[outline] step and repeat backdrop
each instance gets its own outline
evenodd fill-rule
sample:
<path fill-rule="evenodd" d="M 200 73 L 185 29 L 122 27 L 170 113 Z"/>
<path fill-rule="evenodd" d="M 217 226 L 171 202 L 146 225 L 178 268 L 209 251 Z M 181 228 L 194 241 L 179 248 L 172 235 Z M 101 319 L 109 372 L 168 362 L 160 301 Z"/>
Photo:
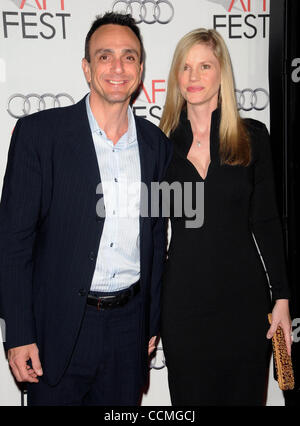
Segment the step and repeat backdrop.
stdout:
<path fill-rule="evenodd" d="M 143 36 L 146 52 L 145 75 L 141 92 L 133 107 L 134 113 L 147 119 L 158 125 L 164 105 L 169 67 L 177 41 L 186 33 L 198 27 L 216 28 L 224 38 L 230 50 L 235 76 L 237 101 L 242 115 L 258 119 L 269 125 L 268 45 L 269 37 L 269 18 L 270 0 L 122 0 L 1 0 L 0 5 L 0 149 L 0 190 L 2 186 L 11 134 L 18 118 L 48 108 L 69 105 L 78 101 L 89 91 L 81 69 L 81 60 L 84 54 L 84 39 L 96 15 L 113 10 L 131 13 L 138 22 Z M 160 342 L 156 356 L 151 362 L 150 386 L 142 401 L 142 405 L 170 405 L 167 381 L 167 370 L 164 360 L 163 349 Z M 13 379 L 8 367 L 4 351 L 1 344 L 0 349 L 0 405 L 22 405 L 23 396 Z M 271 363 L 268 398 L 268 405 L 284 405 L 283 397 L 272 377 L 272 367 Z"/>

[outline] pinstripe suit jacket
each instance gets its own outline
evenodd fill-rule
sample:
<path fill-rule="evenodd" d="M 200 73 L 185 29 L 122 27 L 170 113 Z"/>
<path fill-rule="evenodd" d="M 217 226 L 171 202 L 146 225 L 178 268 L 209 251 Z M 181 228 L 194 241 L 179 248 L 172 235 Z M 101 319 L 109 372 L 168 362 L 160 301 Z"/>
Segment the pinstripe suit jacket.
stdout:
<path fill-rule="evenodd" d="M 13 134 L 9 151 L 0 207 L 0 298 L 3 315 L 6 322 L 6 349 L 37 342 L 46 380 L 53 385 L 59 381 L 69 361 L 84 313 L 86 297 L 91 285 L 104 219 L 96 216 L 97 193 L 96 188 L 100 181 L 99 170 L 87 116 L 85 98 L 73 106 L 48 110 L 30 115 L 18 121 Z M 143 304 L 143 318 L 141 326 L 141 374 L 145 377 L 147 370 L 147 349 L 149 337 L 157 334 L 159 325 L 160 295 L 160 285 L 166 244 L 163 218 L 140 217 L 141 261 L 141 284 Z M 136 117 L 136 122 L 141 168 L 141 180 L 149 186 L 152 181 L 161 181 L 171 156 L 171 143 L 155 125 L 141 118 Z"/>

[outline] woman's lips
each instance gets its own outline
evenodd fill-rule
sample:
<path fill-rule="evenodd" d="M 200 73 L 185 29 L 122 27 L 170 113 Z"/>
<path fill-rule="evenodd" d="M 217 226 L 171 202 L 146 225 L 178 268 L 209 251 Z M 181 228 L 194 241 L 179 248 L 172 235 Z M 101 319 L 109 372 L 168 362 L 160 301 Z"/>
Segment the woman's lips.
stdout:
<path fill-rule="evenodd" d="M 187 91 L 193 93 L 195 92 L 199 92 L 203 90 L 205 88 L 201 86 L 189 86 L 188 88 L 187 86 Z"/>

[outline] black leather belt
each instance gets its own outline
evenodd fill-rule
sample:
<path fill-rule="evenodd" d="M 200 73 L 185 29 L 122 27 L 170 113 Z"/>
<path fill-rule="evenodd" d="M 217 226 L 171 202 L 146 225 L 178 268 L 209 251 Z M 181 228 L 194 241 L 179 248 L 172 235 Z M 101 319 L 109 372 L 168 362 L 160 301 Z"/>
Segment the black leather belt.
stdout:
<path fill-rule="evenodd" d="M 129 288 L 115 295 L 101 296 L 96 296 L 89 293 L 87 299 L 87 304 L 97 307 L 97 310 L 104 309 L 112 309 L 126 305 L 140 290 L 140 280 L 134 284 Z"/>

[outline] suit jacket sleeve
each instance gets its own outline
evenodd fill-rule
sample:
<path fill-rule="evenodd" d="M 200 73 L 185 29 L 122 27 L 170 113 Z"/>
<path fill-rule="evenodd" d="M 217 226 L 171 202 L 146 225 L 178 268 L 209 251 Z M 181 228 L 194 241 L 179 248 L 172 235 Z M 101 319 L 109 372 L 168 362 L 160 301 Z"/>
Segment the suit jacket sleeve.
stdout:
<path fill-rule="evenodd" d="M 4 179 L 0 209 L 0 293 L 1 303 L 6 329 L 6 349 L 36 342 L 32 302 L 33 253 L 39 215 L 41 195 L 41 171 L 39 159 L 36 148 L 36 134 L 34 121 L 26 118 L 18 121 L 14 130 L 9 150 L 7 166 Z"/>
<path fill-rule="evenodd" d="M 272 292 L 272 299 L 290 298 L 290 294 L 287 277 L 283 237 L 281 222 L 278 214 L 274 181 L 273 176 L 272 157 L 271 153 L 269 135 L 265 125 L 259 123 L 260 127 L 256 129 L 255 136 L 255 145 L 257 149 L 257 157 L 254 166 L 254 191 L 252 196 L 251 217 L 252 229 L 267 271 Z"/>
<path fill-rule="evenodd" d="M 152 267 L 151 290 L 150 317 L 150 337 L 155 336 L 159 333 L 160 313 L 160 302 L 161 284 L 163 269 L 166 257 L 167 247 L 167 223 L 168 219 L 161 216 L 161 205 L 160 207 L 160 216 L 156 220 L 153 227 L 153 233 L 154 251 Z M 160 156 L 159 160 L 160 164 L 159 169 L 160 170 L 159 177 L 159 182 L 162 182 L 165 176 L 167 168 L 171 159 L 172 153 L 172 145 L 169 139 L 162 134 L 161 136 L 160 149 Z"/>

